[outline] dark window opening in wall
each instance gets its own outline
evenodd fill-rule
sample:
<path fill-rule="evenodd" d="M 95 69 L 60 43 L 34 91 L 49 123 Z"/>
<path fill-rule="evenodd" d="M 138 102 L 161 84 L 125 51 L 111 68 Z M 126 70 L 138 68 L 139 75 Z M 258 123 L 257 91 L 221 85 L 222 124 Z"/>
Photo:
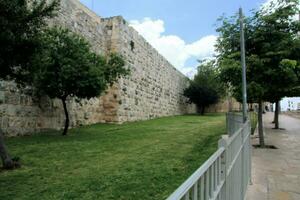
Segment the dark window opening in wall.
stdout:
<path fill-rule="evenodd" d="M 135 45 L 135 44 L 132 40 L 130 43 L 131 51 L 134 51 Z"/>

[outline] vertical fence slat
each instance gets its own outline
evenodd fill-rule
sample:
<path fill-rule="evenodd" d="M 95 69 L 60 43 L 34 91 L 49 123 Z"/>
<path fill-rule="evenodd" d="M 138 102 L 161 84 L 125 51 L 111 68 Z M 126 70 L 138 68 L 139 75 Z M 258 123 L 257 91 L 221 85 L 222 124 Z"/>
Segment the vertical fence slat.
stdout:
<path fill-rule="evenodd" d="M 219 162 L 219 180 L 221 184 L 222 178 L 222 157 L 220 157 Z"/>
<path fill-rule="evenodd" d="M 217 159 L 214 164 L 214 172 L 215 176 L 214 179 L 215 177 L 214 184 L 215 182 L 214 189 L 215 190 L 216 190 L 218 185 L 218 159 Z"/>
<path fill-rule="evenodd" d="M 208 170 L 205 175 L 205 200 L 209 200 L 209 186 L 210 188 L 209 184 L 210 186 L 209 175 L 209 170 Z"/>
<path fill-rule="evenodd" d="M 195 200 L 198 200 L 198 181 L 194 184 L 193 189 L 193 198 L 191 199 Z"/>
<path fill-rule="evenodd" d="M 205 182 L 205 176 L 202 176 L 200 180 L 200 200 L 206 200 L 204 199 L 205 197 L 205 185 L 204 180 Z"/>
<path fill-rule="evenodd" d="M 212 198 L 213 190 L 214 181 L 213 172 L 213 164 L 209 169 L 209 175 L 210 173 L 209 179 L 210 177 L 209 193 L 209 197 Z"/>
<path fill-rule="evenodd" d="M 184 200 L 190 200 L 190 191 L 188 191 L 185 195 Z"/>

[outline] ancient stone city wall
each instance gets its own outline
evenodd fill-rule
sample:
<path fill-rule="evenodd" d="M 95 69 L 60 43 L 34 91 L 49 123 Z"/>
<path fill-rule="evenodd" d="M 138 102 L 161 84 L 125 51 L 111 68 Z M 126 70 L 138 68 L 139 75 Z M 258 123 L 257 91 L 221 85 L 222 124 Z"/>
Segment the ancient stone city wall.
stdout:
<path fill-rule="evenodd" d="M 68 105 L 72 127 L 103 122 L 109 122 L 120 123 L 128 121 L 144 120 L 158 117 L 176 115 L 195 112 L 195 107 L 187 104 L 185 99 L 182 94 L 184 89 L 188 84 L 188 79 L 178 71 L 163 57 L 121 17 L 101 18 L 89 10 L 76 0 L 62 0 L 61 9 L 57 17 L 49 22 L 50 26 L 57 25 L 65 27 L 84 36 L 91 44 L 94 51 L 98 53 L 105 54 L 112 52 L 116 52 L 124 56 L 131 73 L 128 77 L 122 78 L 113 86 L 106 91 L 101 97 L 78 101 L 69 98 Z M 22 135 L 48 129 L 60 129 L 64 123 L 64 117 L 62 105 L 58 99 L 52 100 L 46 97 L 40 99 L 36 99 L 18 89 L 14 83 L 10 82 L 0 81 L 0 124 L 5 133 L 11 135 Z"/>
<path fill-rule="evenodd" d="M 188 78 L 179 72 L 131 27 L 127 23 L 121 16 L 109 19 L 113 21 L 112 44 L 111 50 L 115 51 L 115 50 L 125 57 L 128 63 L 131 73 L 131 77 L 119 80 L 120 96 L 120 103 L 118 111 L 118 117 L 119 121 L 132 121 L 144 119 L 148 119 L 163 116 L 177 115 L 185 113 L 192 112 L 192 107 L 186 103 L 187 99 L 183 97 L 183 91 L 188 85 Z"/>

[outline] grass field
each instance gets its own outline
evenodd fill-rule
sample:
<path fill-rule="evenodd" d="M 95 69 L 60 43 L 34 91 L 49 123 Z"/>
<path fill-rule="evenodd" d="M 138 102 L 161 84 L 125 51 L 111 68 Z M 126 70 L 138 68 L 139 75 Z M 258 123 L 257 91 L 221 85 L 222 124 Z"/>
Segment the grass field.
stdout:
<path fill-rule="evenodd" d="M 217 148 L 217 142 L 221 135 L 225 133 L 225 116 L 218 114 L 202 116 L 197 115 L 169 117 L 140 122 L 129 123 L 121 125 L 100 124 L 74 129 L 69 132 L 69 136 L 63 137 L 57 132 L 27 137 L 11 138 L 6 140 L 11 153 L 22 158 L 22 168 L 12 171 L 0 171 L 0 199 L 7 200 L 17 199 L 24 200 L 69 199 L 134 200 L 165 199 L 209 157 Z"/>

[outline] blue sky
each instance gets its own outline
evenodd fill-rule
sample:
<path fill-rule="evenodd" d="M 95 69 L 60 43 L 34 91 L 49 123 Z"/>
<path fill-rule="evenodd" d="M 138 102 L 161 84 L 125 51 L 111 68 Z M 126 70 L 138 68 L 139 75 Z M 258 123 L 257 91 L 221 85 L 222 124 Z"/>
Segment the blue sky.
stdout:
<path fill-rule="evenodd" d="M 213 53 L 213 47 L 217 35 L 215 31 L 215 26 L 217 18 L 223 14 L 231 15 L 238 11 L 240 5 L 248 15 L 250 10 L 259 8 L 267 0 L 190 0 L 186 1 L 180 0 L 103 0 L 94 0 L 94 4 L 91 0 L 79 0 L 84 4 L 91 9 L 93 4 L 93 11 L 103 17 L 109 17 L 118 15 L 122 15 L 142 35 L 162 54 L 177 68 L 184 73 L 190 76 L 194 73 L 197 65 L 197 59 L 201 59 L 211 57 Z"/>

